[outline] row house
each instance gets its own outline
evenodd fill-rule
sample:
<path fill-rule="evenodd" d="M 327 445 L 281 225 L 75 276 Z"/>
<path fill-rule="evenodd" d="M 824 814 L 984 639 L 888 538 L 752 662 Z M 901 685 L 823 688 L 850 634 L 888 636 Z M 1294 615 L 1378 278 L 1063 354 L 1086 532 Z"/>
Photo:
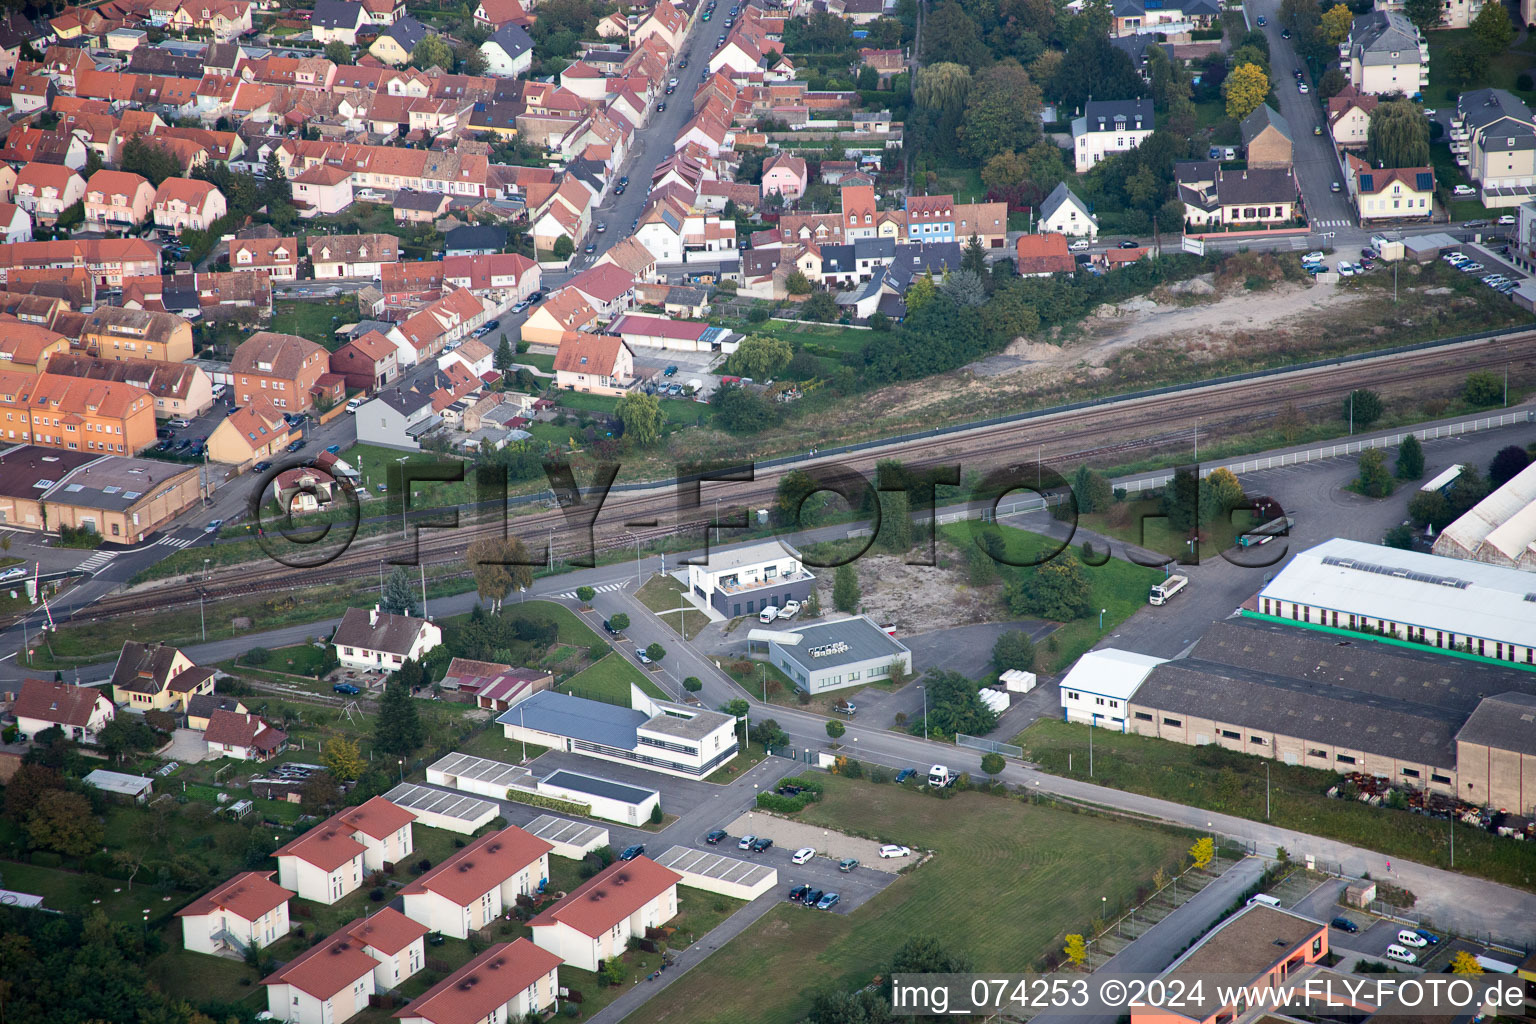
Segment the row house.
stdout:
<path fill-rule="evenodd" d="M 341 168 L 320 163 L 305 170 L 290 179 L 292 198 L 302 217 L 328 216 L 339 212 L 352 204 L 355 198 L 351 173 Z"/>
<path fill-rule="evenodd" d="M 12 194 L 15 204 L 39 224 L 53 224 L 64 210 L 84 200 L 86 185 L 83 179 L 70 168 L 55 164 L 29 163 L 16 172 Z"/>
<path fill-rule="evenodd" d="M 249 59 L 242 63 L 236 73 L 247 82 L 278 86 L 290 86 L 305 90 L 326 91 L 332 88 L 337 69 L 334 63 L 322 57 L 294 58 L 270 56 L 262 58 Z"/>
<path fill-rule="evenodd" d="M 402 348 L 402 356 L 409 365 L 428 362 L 448 345 L 468 336 L 488 318 L 488 307 L 466 289 L 453 289 L 400 324 L 399 331 L 404 336 L 409 352 Z"/>
<path fill-rule="evenodd" d="M 497 253 L 486 255 L 448 257 L 443 262 L 443 282 L 456 288 L 466 289 L 479 298 L 498 308 L 502 308 L 527 299 L 540 288 L 543 274 L 535 261 L 516 253 Z"/>
<path fill-rule="evenodd" d="M 120 381 L 145 390 L 153 397 L 156 416 L 162 419 L 175 418 L 192 419 L 209 411 L 213 406 L 212 382 L 206 371 L 189 363 L 131 359 L 107 360 L 85 354 L 59 353 L 50 358 L 47 365 L 48 372 L 65 376 Z M 18 333 L 13 327 L 6 334 Z"/>
<path fill-rule="evenodd" d="M 561 345 L 572 333 L 596 329 L 599 318 L 598 314 L 578 291 L 567 287 L 556 290 L 530 313 L 522 328 L 522 339 L 532 344 Z"/>
<path fill-rule="evenodd" d="M 18 168 L 25 164 L 34 162 L 61 165 L 75 171 L 83 170 L 88 156 L 88 149 L 82 140 L 69 131 L 58 128 L 45 130 L 19 124 L 12 129 L 0 143 L 0 159 Z"/>
<path fill-rule="evenodd" d="M 140 239 L 85 239 L 20 243 L 0 246 L 0 282 L 8 281 L 15 270 L 42 271 L 71 270 L 79 269 L 86 272 L 95 286 L 109 289 L 120 288 L 125 276 L 139 276 L 158 272 L 160 263 L 159 254 L 155 247 Z"/>
<path fill-rule="evenodd" d="M 400 1024 L 475 1024 L 479 1022 L 503 1022 L 546 1017 L 558 1003 L 560 988 L 558 969 L 562 959 L 522 937 L 512 942 L 492 945 L 397 1012 Z"/>
<path fill-rule="evenodd" d="M 325 236 L 317 237 L 310 245 L 310 258 L 315 279 L 364 278 L 375 280 L 380 278 L 382 265 L 399 261 L 399 241 L 394 235 L 376 234 Z"/>
<path fill-rule="evenodd" d="M 386 306 L 393 309 L 412 309 L 430 303 L 441 296 L 444 284 L 445 264 L 440 261 L 413 261 L 386 264 L 381 268 L 380 285 Z"/>
<path fill-rule="evenodd" d="M 84 201 L 85 224 L 92 230 L 108 232 L 129 232 L 150 219 L 154 208 L 155 188 L 142 176 L 130 172 L 102 169 L 92 175 L 86 186 Z"/>
<path fill-rule="evenodd" d="M 80 325 L 78 338 L 81 347 L 94 356 L 107 360 L 140 359 L 177 363 L 193 358 L 194 342 L 191 326 L 184 318 L 169 313 L 127 309 L 111 306 L 98 306 Z"/>
<path fill-rule="evenodd" d="M 232 270 L 242 272 L 259 270 L 266 271 L 272 281 L 295 281 L 298 276 L 298 241 L 295 237 L 238 239 L 229 243 L 229 262 Z"/>
<path fill-rule="evenodd" d="M 69 338 L 39 323 L 28 322 L 8 314 L 0 315 L 0 364 L 7 368 L 34 374 L 42 373 L 46 367 L 67 355 L 70 347 Z"/>
<path fill-rule="evenodd" d="M 278 159 L 290 176 L 316 164 L 328 164 L 350 171 L 354 189 L 370 188 L 391 193 L 403 189 L 484 198 L 489 165 L 489 158 L 481 153 L 424 150 L 330 142 L 291 140 L 278 149 Z"/>
<path fill-rule="evenodd" d="M 243 469 L 260 461 L 278 458 L 292 439 L 292 429 L 282 413 L 266 396 L 258 394 L 248 403 L 230 413 L 214 429 L 207 440 L 207 458 L 214 462 Z"/>
<path fill-rule="evenodd" d="M 155 442 L 154 399 L 143 389 L 121 382 L 83 379 L 47 373 L 35 375 L 13 370 L 0 370 L 0 427 L 6 440 L 54 448 L 119 455 L 132 455 Z"/>
<path fill-rule="evenodd" d="M 194 31 L 207 33 L 216 41 L 227 42 L 253 32 L 252 4 L 246 0 L 186 0 L 177 9 L 168 22 L 168 28 L 185 33 Z"/>

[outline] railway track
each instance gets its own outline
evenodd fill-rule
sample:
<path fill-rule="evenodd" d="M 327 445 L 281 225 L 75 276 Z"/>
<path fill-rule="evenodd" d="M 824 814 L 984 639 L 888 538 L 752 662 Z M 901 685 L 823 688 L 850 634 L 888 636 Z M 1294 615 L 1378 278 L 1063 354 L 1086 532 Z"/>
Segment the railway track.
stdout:
<path fill-rule="evenodd" d="M 1197 432 L 1218 437 L 1223 426 L 1251 426 L 1273 418 L 1288 404 L 1302 411 L 1337 408 L 1347 392 L 1364 386 L 1384 394 L 1420 392 L 1426 384 L 1482 369 L 1508 370 L 1511 383 L 1536 383 L 1536 331 L 1328 365 L 1060 412 L 847 454 L 835 461 L 872 479 L 877 461 L 894 458 L 917 468 L 964 460 L 964 469 L 1033 464 L 1038 459 L 1048 466 L 1100 462 L 1135 454 L 1151 455 L 1177 446 L 1190 448 Z M 210 599 L 328 584 L 375 574 L 379 563 L 406 551 L 398 535 L 363 540 L 326 565 L 308 570 L 273 564 L 235 566 L 213 571 L 207 580 L 153 586 L 104 598 L 73 615 L 70 621 L 88 621 Z M 677 492 L 669 482 L 649 489 L 610 494 L 593 526 L 594 544 L 603 550 L 693 532 L 702 539 L 712 517 L 704 515 L 661 526 L 666 517 L 677 518 Z M 510 519 L 506 531 L 522 538 L 532 553 L 543 554 L 551 543 L 557 558 L 567 559 L 585 550 L 585 539 L 569 528 L 563 511 L 545 509 Z M 483 522 L 448 531 L 420 530 L 417 545 L 421 564 L 432 567 L 462 562 L 467 545 L 477 539 L 502 533 L 500 522 Z M 780 465 L 750 483 L 712 483 L 706 503 L 718 498 L 737 511 L 769 506 L 781 476 L 797 467 Z M 1149 437 L 1148 424 L 1160 428 Z"/>

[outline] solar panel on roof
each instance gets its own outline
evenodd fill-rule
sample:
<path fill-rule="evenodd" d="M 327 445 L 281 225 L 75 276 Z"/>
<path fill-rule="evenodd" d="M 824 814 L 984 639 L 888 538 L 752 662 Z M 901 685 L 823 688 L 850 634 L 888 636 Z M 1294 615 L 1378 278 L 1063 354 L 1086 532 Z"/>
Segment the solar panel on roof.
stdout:
<path fill-rule="evenodd" d="M 1373 564 L 1336 556 L 1325 556 L 1322 560 L 1323 564 L 1421 582 L 1461 589 L 1470 587 L 1470 582 L 1452 577 L 1420 573 L 1398 568 Z"/>

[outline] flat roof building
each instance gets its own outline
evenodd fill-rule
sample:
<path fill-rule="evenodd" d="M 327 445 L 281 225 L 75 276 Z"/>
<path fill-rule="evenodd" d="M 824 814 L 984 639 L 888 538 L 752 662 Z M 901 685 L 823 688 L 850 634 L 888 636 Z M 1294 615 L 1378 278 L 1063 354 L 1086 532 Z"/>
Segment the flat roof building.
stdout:
<path fill-rule="evenodd" d="M 562 800 L 587 805 L 591 816 L 635 826 L 646 823 L 660 803 L 660 796 L 657 791 L 623 784 L 567 770 L 557 770 L 537 783 L 539 794 Z"/>
<path fill-rule="evenodd" d="M 1299 553 L 1258 593 L 1258 612 L 1274 618 L 1356 632 L 1369 631 L 1408 642 L 1509 663 L 1536 665 L 1536 602 L 1528 598 L 1536 589 L 1529 574 L 1516 569 L 1341 539 L 1333 539 Z"/>
<path fill-rule="evenodd" d="M 630 690 L 632 707 L 626 708 L 548 690 L 533 693 L 497 717 L 506 737 L 670 774 L 697 778 L 707 775 L 737 755 L 736 723 L 733 716 L 651 698 L 632 683 Z"/>
<path fill-rule="evenodd" d="M 805 602 L 815 586 L 815 576 L 804 568 L 798 551 L 778 540 L 729 549 L 709 551 L 707 563 L 688 565 L 688 584 L 690 591 L 703 599 L 723 615 L 729 617 L 757 614 L 770 605 L 781 608 L 790 600 Z"/>
<path fill-rule="evenodd" d="M 1111 648 L 1086 652 L 1076 663 L 1060 683 L 1060 699 L 1066 721 L 1098 725 L 1125 731 L 1128 702 L 1153 668 L 1164 663 L 1164 659 Z"/>
<path fill-rule="evenodd" d="M 799 689 L 814 694 L 864 685 L 872 681 L 888 678 L 894 665 L 909 674 L 912 670 L 911 651 L 865 615 L 795 627 L 792 632 L 778 631 L 766 634 L 767 654 L 769 662 L 784 672 Z"/>
<path fill-rule="evenodd" d="M 22 444 L 0 454 L 0 526 L 57 534 L 62 526 L 93 529 L 109 542 L 126 545 L 139 543 L 200 501 L 199 468 L 182 464 Z"/>

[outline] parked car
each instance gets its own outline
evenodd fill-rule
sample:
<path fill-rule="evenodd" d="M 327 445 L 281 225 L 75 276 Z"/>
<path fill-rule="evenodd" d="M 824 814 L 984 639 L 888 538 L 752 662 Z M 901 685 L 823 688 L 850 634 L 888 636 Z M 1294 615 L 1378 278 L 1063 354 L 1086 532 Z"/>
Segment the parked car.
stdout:
<path fill-rule="evenodd" d="M 345 407 L 345 411 L 349 414 L 355 414 L 365 401 L 360 395 L 348 400 Z"/>
<path fill-rule="evenodd" d="M 1457 269 L 1465 273 L 1473 273 L 1484 269 L 1484 264 L 1473 261 L 1471 262 L 1465 262 L 1458 264 Z"/>
<path fill-rule="evenodd" d="M 1331 922 L 1331 926 L 1345 932 L 1352 933 L 1358 932 L 1358 926 L 1352 921 L 1345 917 L 1340 916 L 1334 918 Z"/>
<path fill-rule="evenodd" d="M 1086 239 L 1078 239 L 1069 244 L 1069 250 L 1075 252 L 1086 251 L 1090 249 L 1091 245 L 1090 241 Z"/>
<path fill-rule="evenodd" d="M 687 58 L 684 58 L 680 60 L 678 65 L 679 69 L 687 69 L 689 62 Z"/>
<path fill-rule="evenodd" d="M 881 846 L 879 853 L 880 857 L 888 859 L 909 856 L 911 852 L 908 847 L 897 845 L 890 844 Z"/>
<path fill-rule="evenodd" d="M 800 602 L 795 600 L 790 600 L 781 608 L 778 614 L 778 619 L 791 619 L 801 610 L 802 606 Z"/>
<path fill-rule="evenodd" d="M 500 327 L 499 319 L 494 319 L 483 325 L 490 331 L 494 331 Z"/>
<path fill-rule="evenodd" d="M 787 784 L 778 787 L 776 791 L 779 795 L 791 797 L 797 796 L 803 791 L 802 787 Z"/>
<path fill-rule="evenodd" d="M 705 839 L 706 843 L 712 845 L 716 845 L 729 836 L 724 829 L 715 829 L 706 834 Z"/>
<path fill-rule="evenodd" d="M 646 852 L 643 844 L 637 844 L 626 847 L 620 854 L 618 859 L 622 861 L 627 861 L 632 860 Z"/>
<path fill-rule="evenodd" d="M 223 524 L 223 519 L 213 519 L 205 526 L 204 531 L 207 534 L 212 534 L 217 532 Z"/>
<path fill-rule="evenodd" d="M 750 846 L 751 852 L 758 853 L 764 852 L 773 846 L 773 839 L 765 837 L 757 837 Z"/>
<path fill-rule="evenodd" d="M 665 112 L 667 105 L 665 101 L 660 101 L 656 108 L 657 112 Z"/>
<path fill-rule="evenodd" d="M 264 473 L 273 467 L 271 463 L 266 461 L 258 461 L 252 468 L 254 473 Z"/>
<path fill-rule="evenodd" d="M 903 784 L 908 780 L 917 774 L 916 769 L 908 768 L 900 770 L 897 775 L 895 780 L 896 784 Z"/>
<path fill-rule="evenodd" d="M 1476 195 L 1476 190 L 1469 185 L 1459 184 L 1454 186 L 1452 190 L 1453 196 L 1460 197 L 1466 197 Z"/>
<path fill-rule="evenodd" d="M 671 377 L 676 375 L 678 371 L 678 367 L 675 365 L 668 365 L 663 372 L 663 376 L 667 377 Z"/>
<path fill-rule="evenodd" d="M 605 631 L 610 635 L 615 636 L 619 635 L 619 631 L 613 627 L 610 619 L 604 619 L 602 624 Z"/>
<path fill-rule="evenodd" d="M 588 254 L 594 253 L 596 249 L 595 243 L 588 243 L 584 248 L 584 252 Z"/>
<path fill-rule="evenodd" d="M 793 902 L 799 902 L 803 901 L 804 896 L 810 892 L 811 886 L 802 884 L 791 890 L 787 898 Z"/>
<path fill-rule="evenodd" d="M 174 418 L 168 421 L 169 426 L 176 428 L 185 428 L 192 425 L 192 421 L 185 418 Z"/>
<path fill-rule="evenodd" d="M 0 573 L 0 582 L 7 582 L 25 578 L 28 574 L 27 570 L 23 567 L 13 567 Z"/>
<path fill-rule="evenodd" d="M 1312 251 L 1301 257 L 1302 263 L 1317 262 L 1322 262 L 1325 258 L 1325 254 L 1321 251 Z"/>
<path fill-rule="evenodd" d="M 1305 94 L 1309 92 L 1309 88 L 1305 82 L 1298 82 L 1298 93 Z"/>
<path fill-rule="evenodd" d="M 822 910 L 829 910 L 839 901 L 840 897 L 837 893 L 826 893 L 816 904 L 816 908 Z"/>
<path fill-rule="evenodd" d="M 1432 945 L 1440 942 L 1441 938 L 1434 933 L 1422 928 L 1414 929 L 1417 935 L 1424 939 L 1427 943 Z"/>
<path fill-rule="evenodd" d="M 859 861 L 855 858 L 845 858 L 839 861 L 838 868 L 840 872 L 849 873 L 859 866 Z"/>
<path fill-rule="evenodd" d="M 1291 34 L 1288 28 L 1282 30 L 1281 35 L 1282 39 L 1289 39 Z"/>
<path fill-rule="evenodd" d="M 637 658 L 641 664 L 646 665 L 652 664 L 652 660 L 643 649 L 637 649 L 635 652 Z"/>
<path fill-rule="evenodd" d="M 816 852 L 814 848 L 810 847 L 805 847 L 797 850 L 792 857 L 792 863 L 796 865 L 802 865 L 814 858 Z"/>
<path fill-rule="evenodd" d="M 838 701 L 833 707 L 837 712 L 851 717 L 856 714 L 857 709 L 857 705 L 850 701 L 844 699 Z"/>
<path fill-rule="evenodd" d="M 823 890 L 811 888 L 803 896 L 802 901 L 807 907 L 814 907 L 823 895 Z"/>
<path fill-rule="evenodd" d="M 292 453 L 296 452 L 304 448 L 308 443 L 302 439 L 297 439 L 289 444 L 286 448 L 287 452 Z"/>
<path fill-rule="evenodd" d="M 1263 27 L 1267 25 L 1267 20 L 1265 16 L 1259 15 L 1256 20 L 1259 27 Z"/>
<path fill-rule="evenodd" d="M 1388 946 L 1385 952 L 1387 958 L 1407 964 L 1415 964 L 1417 961 L 1417 955 L 1408 949 L 1398 944 L 1394 943 Z"/>
<path fill-rule="evenodd" d="M 1124 249 L 1129 249 L 1140 248 L 1139 243 L 1133 240 L 1128 239 L 1120 241 L 1119 248 Z"/>
<path fill-rule="evenodd" d="M 1338 193 L 1342 191 L 1342 186 L 1340 182 L 1334 181 L 1329 188 L 1332 193 Z"/>
<path fill-rule="evenodd" d="M 749 850 L 757 840 L 757 836 L 748 834 L 742 837 L 738 843 L 738 848 L 742 850 Z"/>
<path fill-rule="evenodd" d="M 515 314 L 522 312 L 529 307 L 529 302 L 525 300 L 517 302 L 510 311 Z"/>
<path fill-rule="evenodd" d="M 1437 110 L 1433 108 L 1425 108 L 1423 112 L 1427 117 L 1432 118 L 1437 117 Z"/>
<path fill-rule="evenodd" d="M 1347 261 L 1340 261 L 1337 265 L 1337 272 L 1344 277 L 1353 277 L 1356 272 L 1352 264 Z"/>
<path fill-rule="evenodd" d="M 1516 224 L 1516 217 L 1512 215 L 1502 215 L 1497 220 L 1497 224 L 1503 226 Z"/>
<path fill-rule="evenodd" d="M 1430 943 L 1414 930 L 1406 929 L 1401 929 L 1397 934 L 1397 941 L 1404 946 L 1414 948 L 1426 948 Z"/>
<path fill-rule="evenodd" d="M 595 230 L 599 233 L 605 233 L 607 230 L 607 226 L 605 222 L 599 222 L 596 226 Z"/>
<path fill-rule="evenodd" d="M 356 695 L 362 692 L 360 688 L 355 685 L 347 683 L 338 683 L 333 686 L 333 691 L 340 694 L 349 695 Z"/>
<path fill-rule="evenodd" d="M 675 87 L 669 85 L 664 91 L 666 95 L 672 95 L 675 91 Z"/>
<path fill-rule="evenodd" d="M 337 455 L 341 450 L 341 446 L 338 444 L 333 444 L 326 447 L 325 450 L 328 454 Z"/>

